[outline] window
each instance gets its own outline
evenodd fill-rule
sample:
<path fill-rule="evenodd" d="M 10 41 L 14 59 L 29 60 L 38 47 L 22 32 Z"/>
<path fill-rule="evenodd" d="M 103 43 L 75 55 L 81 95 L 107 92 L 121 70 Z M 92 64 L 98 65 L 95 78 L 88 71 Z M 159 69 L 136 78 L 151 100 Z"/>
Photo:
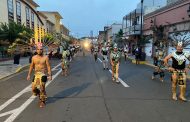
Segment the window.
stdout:
<path fill-rule="evenodd" d="M 17 23 L 20 24 L 21 24 L 21 4 L 18 0 L 16 3 L 16 11 Z"/>
<path fill-rule="evenodd" d="M 34 14 L 35 13 L 31 12 L 31 16 L 32 28 L 34 31 Z"/>
<path fill-rule="evenodd" d="M 14 21 L 14 11 L 13 4 L 13 0 L 9 0 L 7 1 L 8 9 L 8 18 L 9 22 Z"/>
<path fill-rule="evenodd" d="M 30 16 L 29 9 L 30 8 L 26 7 L 26 27 L 30 28 Z"/>
<path fill-rule="evenodd" d="M 38 42 L 40 42 L 40 29 L 39 20 L 37 20 L 37 30 L 38 38 Z"/>

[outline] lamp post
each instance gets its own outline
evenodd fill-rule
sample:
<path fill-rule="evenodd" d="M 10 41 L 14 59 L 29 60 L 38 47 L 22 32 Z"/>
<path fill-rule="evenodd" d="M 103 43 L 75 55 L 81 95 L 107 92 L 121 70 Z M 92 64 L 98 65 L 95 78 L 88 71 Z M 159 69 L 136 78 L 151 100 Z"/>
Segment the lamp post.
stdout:
<path fill-rule="evenodd" d="M 141 28 L 140 35 L 140 39 L 142 39 L 142 34 L 143 22 L 143 1 L 145 0 L 141 0 Z"/>

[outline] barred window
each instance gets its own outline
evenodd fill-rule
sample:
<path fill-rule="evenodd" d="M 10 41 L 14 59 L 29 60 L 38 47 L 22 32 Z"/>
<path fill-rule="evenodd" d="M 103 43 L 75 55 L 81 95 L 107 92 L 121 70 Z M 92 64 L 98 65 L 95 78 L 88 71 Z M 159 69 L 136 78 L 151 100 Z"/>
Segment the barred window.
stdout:
<path fill-rule="evenodd" d="M 30 16 L 29 9 L 30 8 L 26 7 L 26 25 L 29 29 L 30 27 Z"/>
<path fill-rule="evenodd" d="M 16 9 L 17 23 L 20 24 L 21 24 L 21 4 L 18 0 L 16 3 Z"/>
<path fill-rule="evenodd" d="M 14 11 L 13 4 L 13 0 L 9 0 L 7 1 L 8 9 L 8 18 L 9 22 L 14 21 Z"/>
<path fill-rule="evenodd" d="M 34 31 L 34 14 L 35 13 L 31 12 L 31 16 L 32 28 Z"/>

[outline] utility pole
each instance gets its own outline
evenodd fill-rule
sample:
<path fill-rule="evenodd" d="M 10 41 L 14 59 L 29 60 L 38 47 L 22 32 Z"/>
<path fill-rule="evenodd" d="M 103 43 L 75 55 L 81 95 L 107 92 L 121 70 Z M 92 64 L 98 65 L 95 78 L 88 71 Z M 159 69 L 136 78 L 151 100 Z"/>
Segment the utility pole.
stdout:
<path fill-rule="evenodd" d="M 142 39 L 142 35 L 143 25 L 143 1 L 145 0 L 141 0 L 141 25 L 140 38 L 141 39 Z M 141 41 L 142 40 L 140 40 L 140 41 Z"/>

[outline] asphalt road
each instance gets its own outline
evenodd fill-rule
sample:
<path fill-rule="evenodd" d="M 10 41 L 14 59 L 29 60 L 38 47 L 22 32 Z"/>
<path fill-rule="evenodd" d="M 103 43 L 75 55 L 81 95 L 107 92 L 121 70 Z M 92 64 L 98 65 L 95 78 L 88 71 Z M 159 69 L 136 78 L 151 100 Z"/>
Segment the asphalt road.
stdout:
<path fill-rule="evenodd" d="M 45 108 L 39 108 L 38 99 L 31 95 L 31 82 L 26 81 L 27 70 L 0 81 L 0 122 L 6 121 L 7 122 L 83 122 L 190 122 L 190 102 L 172 101 L 171 98 L 171 87 L 170 74 L 166 74 L 165 80 L 162 84 L 158 79 L 152 80 L 151 76 L 154 68 L 144 65 L 136 65 L 131 63 L 131 60 L 124 63 L 123 59 L 120 68 L 120 78 L 124 83 L 117 84 L 111 81 L 111 73 L 107 70 L 103 70 L 102 64 L 99 60 L 95 62 L 92 55 L 86 53 L 86 56 L 82 56 L 82 54 L 78 54 L 71 63 L 70 75 L 66 77 L 61 75 L 61 67 L 57 64 L 61 64 L 59 60 L 53 59 L 51 63 L 53 71 L 53 80 L 48 82 L 46 91 L 48 95 L 47 103 Z M 190 83 L 188 80 L 187 98 L 190 99 Z"/>

